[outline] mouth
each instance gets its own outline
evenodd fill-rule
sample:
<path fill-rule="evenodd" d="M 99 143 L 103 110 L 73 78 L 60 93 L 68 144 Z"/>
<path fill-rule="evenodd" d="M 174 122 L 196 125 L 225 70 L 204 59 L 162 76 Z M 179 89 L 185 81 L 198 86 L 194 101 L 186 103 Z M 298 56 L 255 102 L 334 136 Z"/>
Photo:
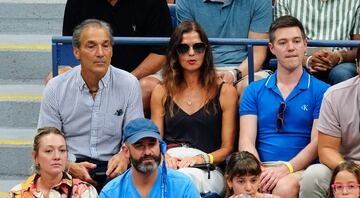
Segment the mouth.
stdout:
<path fill-rule="evenodd" d="M 62 167 L 62 164 L 58 163 L 55 163 L 50 165 L 53 167 Z"/>
<path fill-rule="evenodd" d="M 191 60 L 186 61 L 188 62 L 188 64 L 192 65 L 196 63 L 196 60 L 193 59 Z"/>
<path fill-rule="evenodd" d="M 289 55 L 285 56 L 285 58 L 297 58 L 299 56 L 297 55 Z"/>

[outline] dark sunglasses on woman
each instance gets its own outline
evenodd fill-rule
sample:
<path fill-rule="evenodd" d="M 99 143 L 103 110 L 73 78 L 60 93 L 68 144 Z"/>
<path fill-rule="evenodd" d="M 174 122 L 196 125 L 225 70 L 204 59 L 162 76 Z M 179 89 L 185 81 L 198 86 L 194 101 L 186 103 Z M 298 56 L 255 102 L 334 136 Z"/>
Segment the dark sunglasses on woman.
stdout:
<path fill-rule="evenodd" d="M 182 54 L 189 53 L 187 52 L 191 49 L 189 48 L 192 47 L 192 48 L 196 54 L 203 53 L 205 50 L 207 46 L 205 46 L 207 45 L 201 42 L 197 43 L 196 43 L 191 46 L 187 45 L 189 44 L 182 44 L 184 43 L 179 44 L 176 46 L 176 50 L 178 54 Z"/>

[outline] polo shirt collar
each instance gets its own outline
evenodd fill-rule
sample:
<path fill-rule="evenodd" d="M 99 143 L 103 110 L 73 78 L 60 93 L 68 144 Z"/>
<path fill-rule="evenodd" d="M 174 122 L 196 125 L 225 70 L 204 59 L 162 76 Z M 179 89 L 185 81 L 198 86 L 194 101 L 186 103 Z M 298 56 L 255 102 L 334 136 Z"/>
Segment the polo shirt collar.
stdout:
<path fill-rule="evenodd" d="M 305 90 L 309 88 L 310 86 L 311 81 L 311 77 L 309 73 L 304 69 L 303 68 L 303 72 L 299 82 L 296 87 L 297 87 L 301 90 Z M 276 71 L 271 75 L 270 75 L 268 79 L 266 81 L 265 86 L 268 88 L 274 89 L 276 86 L 276 75 L 277 71 Z"/>
<path fill-rule="evenodd" d="M 110 80 L 110 76 L 112 68 L 112 67 L 110 64 L 109 67 L 105 75 L 99 82 L 99 90 L 103 89 L 104 87 L 108 87 L 109 82 Z M 77 83 L 80 91 L 83 91 L 87 85 L 86 84 L 84 80 L 81 75 L 81 64 L 80 67 L 79 71 L 78 69 L 77 78 Z"/>
<path fill-rule="evenodd" d="M 203 2 L 208 2 L 219 3 L 223 3 L 223 7 L 225 7 L 231 4 L 232 4 L 233 0 L 203 0 Z"/>

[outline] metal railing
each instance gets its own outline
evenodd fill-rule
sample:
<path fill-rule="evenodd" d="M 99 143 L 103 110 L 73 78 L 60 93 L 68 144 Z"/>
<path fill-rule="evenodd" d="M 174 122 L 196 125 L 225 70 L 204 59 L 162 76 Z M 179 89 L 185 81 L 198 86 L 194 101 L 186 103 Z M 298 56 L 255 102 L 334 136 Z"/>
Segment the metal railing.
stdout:
<path fill-rule="evenodd" d="M 230 38 L 209 38 L 209 42 L 212 44 L 225 45 L 243 45 L 247 46 L 248 52 L 248 64 L 249 82 L 254 81 L 254 63 L 253 46 L 267 46 L 269 41 L 266 39 L 252 39 Z M 69 53 L 69 49 L 71 49 L 72 37 L 68 36 L 52 36 L 52 68 L 53 76 L 58 76 L 58 66 L 63 65 L 64 59 L 75 59 L 72 53 L 72 49 Z M 169 41 L 169 38 L 141 37 L 114 37 L 114 45 L 167 45 Z M 313 47 L 360 47 L 360 40 L 308 40 L 308 46 Z M 63 57 L 60 53 L 64 54 L 66 51 L 67 56 Z"/>

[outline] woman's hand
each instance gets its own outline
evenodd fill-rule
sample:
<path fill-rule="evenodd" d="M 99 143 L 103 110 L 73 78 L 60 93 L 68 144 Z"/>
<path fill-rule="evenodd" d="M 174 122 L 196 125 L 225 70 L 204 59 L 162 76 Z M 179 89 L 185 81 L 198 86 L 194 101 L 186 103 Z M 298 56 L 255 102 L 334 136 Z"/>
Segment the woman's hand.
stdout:
<path fill-rule="evenodd" d="M 189 157 L 185 157 L 179 160 L 177 166 L 180 168 L 190 167 L 195 165 L 196 164 L 200 164 L 205 163 L 204 159 L 201 156 L 197 155 L 198 156 Z"/>
<path fill-rule="evenodd" d="M 165 155 L 166 165 L 168 168 L 175 169 L 175 170 L 178 169 L 178 164 L 177 166 L 179 159 L 180 158 L 173 157 L 166 153 Z"/>

